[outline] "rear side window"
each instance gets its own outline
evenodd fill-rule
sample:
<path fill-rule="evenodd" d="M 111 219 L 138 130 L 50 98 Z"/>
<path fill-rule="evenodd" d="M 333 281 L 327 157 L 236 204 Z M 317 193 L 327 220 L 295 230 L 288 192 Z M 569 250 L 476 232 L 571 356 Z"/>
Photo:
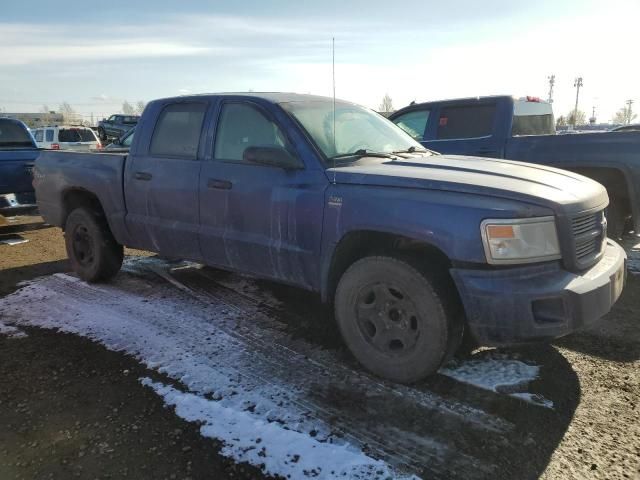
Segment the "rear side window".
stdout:
<path fill-rule="evenodd" d="M 46 142 L 52 142 L 54 138 L 54 130 L 50 129 L 47 129 L 45 133 L 45 136 Z"/>
<path fill-rule="evenodd" d="M 122 123 L 125 124 L 133 124 L 137 123 L 138 119 L 138 117 L 134 116 L 125 116 L 123 117 L 122 118 Z"/>
<path fill-rule="evenodd" d="M 492 135 L 496 109 L 495 105 L 476 105 L 449 107 L 442 108 L 440 113 L 436 139 L 458 139 L 482 137 Z"/>
<path fill-rule="evenodd" d="M 96 140 L 95 136 L 90 129 L 73 128 L 71 129 L 60 129 L 58 133 L 58 142 L 95 142 Z"/>
<path fill-rule="evenodd" d="M 420 110 L 418 111 L 414 111 L 408 112 L 394 119 L 393 122 L 410 135 L 415 141 L 422 141 L 428 120 L 430 112 L 429 110 Z"/>
<path fill-rule="evenodd" d="M 32 137 L 25 127 L 24 127 L 19 123 L 8 120 L 0 120 L 0 148 L 5 147 L 5 148 L 18 147 L 33 147 L 33 142 Z"/>
<path fill-rule="evenodd" d="M 242 161 L 245 148 L 255 146 L 286 146 L 285 138 L 278 126 L 270 120 L 257 109 L 247 104 L 231 103 L 224 106 L 219 123 L 215 146 L 215 158 L 220 159 Z"/>
<path fill-rule="evenodd" d="M 206 109 L 206 104 L 198 103 L 181 103 L 166 106 L 163 110 L 156 124 L 151 141 L 150 154 L 154 155 L 195 159 L 197 155 L 202 126 Z"/>
<path fill-rule="evenodd" d="M 43 130 L 36 130 L 34 135 L 36 142 L 42 142 L 43 140 Z"/>

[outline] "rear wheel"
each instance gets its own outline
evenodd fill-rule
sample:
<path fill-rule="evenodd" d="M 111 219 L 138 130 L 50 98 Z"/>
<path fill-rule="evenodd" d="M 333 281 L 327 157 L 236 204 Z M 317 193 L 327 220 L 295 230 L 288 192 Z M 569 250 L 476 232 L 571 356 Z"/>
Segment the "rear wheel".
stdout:
<path fill-rule="evenodd" d="M 112 278 L 120 269 L 123 259 L 123 247 L 116 242 L 104 218 L 85 207 L 81 207 L 72 211 L 67 219 L 65 229 L 65 242 L 67 253 L 73 269 L 81 279 L 90 282 L 95 282 Z"/>
<path fill-rule="evenodd" d="M 343 275 L 336 290 L 335 303 L 336 319 L 345 342 L 358 361 L 366 368 L 377 375 L 397 382 L 408 383 L 418 381 L 435 372 L 449 356 L 451 349 L 456 347 L 452 337 L 459 329 L 451 328 L 455 319 L 449 310 L 448 303 L 436 290 L 430 279 L 408 263 L 391 257 L 366 257 L 354 263 Z"/>

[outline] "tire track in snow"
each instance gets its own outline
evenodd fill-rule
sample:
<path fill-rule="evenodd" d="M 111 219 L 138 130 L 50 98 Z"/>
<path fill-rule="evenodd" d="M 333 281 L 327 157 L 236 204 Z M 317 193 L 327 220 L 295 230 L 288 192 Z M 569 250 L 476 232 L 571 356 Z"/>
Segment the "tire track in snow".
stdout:
<path fill-rule="evenodd" d="M 64 274 L 41 280 L 0 302 L 15 321 L 39 326 L 56 327 L 96 339 L 111 348 L 124 350 L 151 366 L 181 381 L 192 391 L 216 400 L 216 405 L 249 413 L 256 417 L 312 437 L 318 442 L 364 448 L 372 455 L 406 471 L 424 470 L 433 478 L 450 478 L 453 471 L 465 478 L 485 477 L 492 467 L 464 453 L 452 450 L 423 432 L 381 426 L 376 422 L 361 424 L 331 405 L 331 399 L 317 400 L 336 387 L 363 390 L 361 398 L 389 396 L 390 389 L 380 386 L 377 380 L 351 374 L 335 366 L 305 361 L 304 356 L 273 343 L 273 331 L 261 328 L 262 339 L 255 337 L 255 328 L 248 328 L 239 319 L 253 314 L 219 300 L 189 303 L 172 289 L 145 284 L 137 279 L 122 278 L 117 286 L 90 286 Z M 414 409 L 423 414 L 430 408 L 438 414 L 429 418 L 441 424 L 467 428 L 459 418 L 451 419 L 445 401 L 420 394 L 421 403 Z M 22 317 L 23 301 L 34 299 L 26 310 L 34 317 L 29 321 Z"/>

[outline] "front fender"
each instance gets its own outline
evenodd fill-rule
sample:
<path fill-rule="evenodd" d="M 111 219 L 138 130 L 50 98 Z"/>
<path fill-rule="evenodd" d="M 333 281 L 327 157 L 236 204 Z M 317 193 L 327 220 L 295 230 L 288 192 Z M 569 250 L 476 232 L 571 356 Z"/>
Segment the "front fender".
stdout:
<path fill-rule="evenodd" d="M 396 235 L 437 248 L 453 263 L 458 262 L 485 264 L 486 260 L 480 233 L 480 223 L 487 218 L 508 218 L 553 215 L 549 209 L 526 203 L 483 195 L 431 190 L 358 185 L 344 185 L 334 184 L 326 191 L 321 256 L 321 290 L 323 298 L 328 298 L 332 262 L 339 242 L 347 235 L 357 232 L 375 232 Z"/>

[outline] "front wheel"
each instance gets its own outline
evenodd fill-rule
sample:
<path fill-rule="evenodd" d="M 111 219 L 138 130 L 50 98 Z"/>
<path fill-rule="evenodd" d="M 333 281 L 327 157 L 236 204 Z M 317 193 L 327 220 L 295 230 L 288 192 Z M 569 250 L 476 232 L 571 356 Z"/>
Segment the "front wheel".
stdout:
<path fill-rule="evenodd" d="M 95 282 L 109 279 L 116 275 L 122 265 L 124 253 L 122 245 L 118 244 L 114 238 L 104 218 L 84 207 L 80 207 L 72 211 L 68 216 L 65 227 L 65 242 L 67 253 L 73 269 L 80 278 L 88 282 Z"/>
<path fill-rule="evenodd" d="M 335 298 L 335 309 L 336 319 L 345 342 L 358 361 L 366 368 L 375 374 L 394 381 L 405 383 L 418 381 L 435 372 L 448 357 L 448 351 L 452 342 L 450 337 L 456 329 L 450 327 L 455 318 L 447 312 L 447 302 L 437 293 L 432 281 L 408 263 L 393 257 L 364 257 L 356 262 L 344 273 L 337 287 Z"/>

